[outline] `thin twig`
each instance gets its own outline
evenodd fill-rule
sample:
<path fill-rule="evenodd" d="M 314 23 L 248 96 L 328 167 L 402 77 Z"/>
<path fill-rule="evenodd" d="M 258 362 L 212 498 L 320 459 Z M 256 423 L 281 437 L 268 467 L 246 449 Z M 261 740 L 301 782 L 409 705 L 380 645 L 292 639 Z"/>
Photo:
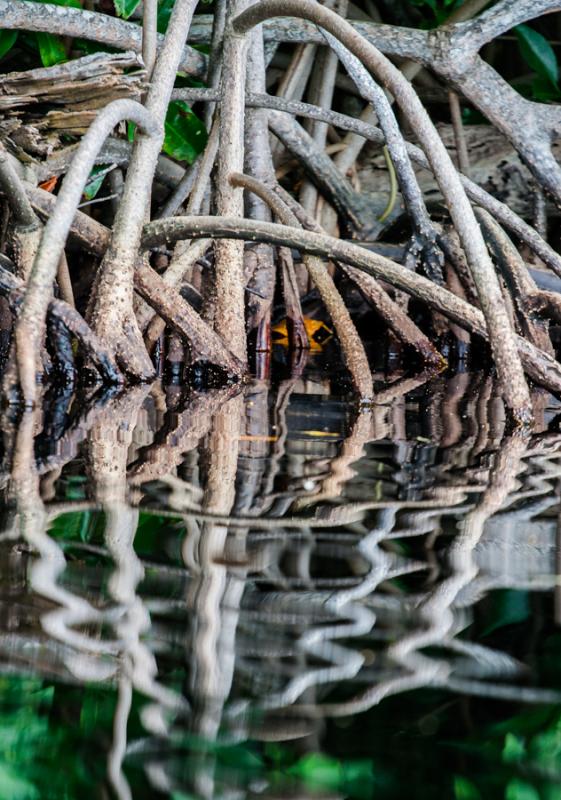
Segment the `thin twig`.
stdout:
<path fill-rule="evenodd" d="M 470 168 L 469 157 L 466 140 L 461 113 L 461 108 L 459 99 L 457 93 L 451 90 L 448 94 L 456 149 L 458 167 L 460 172 L 469 177 Z"/>
<path fill-rule="evenodd" d="M 158 5 L 157 0 L 143 0 L 142 50 L 142 55 L 148 79 L 150 80 L 155 62 L 157 53 L 157 23 Z"/>

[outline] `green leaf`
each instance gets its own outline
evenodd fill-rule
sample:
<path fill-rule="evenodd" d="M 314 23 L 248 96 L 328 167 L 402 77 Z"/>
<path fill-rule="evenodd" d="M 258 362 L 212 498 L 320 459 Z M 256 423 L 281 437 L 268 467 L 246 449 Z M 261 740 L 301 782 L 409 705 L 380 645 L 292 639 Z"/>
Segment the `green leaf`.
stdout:
<path fill-rule="evenodd" d="M 46 33 L 36 33 L 36 40 L 38 45 L 41 61 L 44 67 L 48 67 L 67 61 L 67 54 L 61 37 Z"/>
<path fill-rule="evenodd" d="M 454 776 L 454 794 L 455 800 L 481 800 L 481 794 L 474 784 L 466 778 L 462 776 Z"/>
<path fill-rule="evenodd" d="M 41 61 L 44 67 L 49 67 L 68 60 L 67 53 L 63 41 L 61 37 L 46 33 L 36 33 L 35 36 L 39 51 Z M 35 2 L 40 2 L 68 7 L 81 8 L 79 0 L 35 0 Z"/>
<path fill-rule="evenodd" d="M 531 99 L 541 102 L 548 102 L 559 101 L 561 98 L 561 90 L 558 85 L 554 85 L 547 79 L 537 74 L 531 84 Z"/>
<path fill-rule="evenodd" d="M 85 186 L 83 194 L 87 201 L 94 199 L 102 185 L 107 173 L 107 165 L 100 165 L 93 168 L 88 180 Z"/>
<path fill-rule="evenodd" d="M 531 68 L 540 76 L 547 79 L 555 86 L 557 86 L 559 75 L 558 65 L 555 53 L 552 47 L 545 37 L 540 33 L 527 25 L 519 25 L 515 29 L 520 51 L 524 59 Z"/>
<path fill-rule="evenodd" d="M 87 541 L 90 524 L 93 514 L 89 511 L 82 511 L 63 513 L 55 518 L 51 524 L 49 532 L 52 537 L 58 539 L 65 541 Z"/>
<path fill-rule="evenodd" d="M 114 0 L 114 4 L 115 10 L 118 16 L 124 19 L 128 19 L 132 14 L 135 10 L 139 4 L 140 0 Z"/>
<path fill-rule="evenodd" d="M 170 103 L 165 122 L 165 136 L 163 150 L 166 154 L 178 160 L 191 164 L 204 148 L 207 140 L 207 133 L 201 120 L 192 112 L 187 103 L 180 101 Z"/>
<path fill-rule="evenodd" d="M 340 762 L 322 753 L 311 753 L 299 759 L 298 763 L 289 769 L 288 773 L 301 778 L 304 782 L 313 787 L 336 788 L 340 785 L 343 776 Z"/>
<path fill-rule="evenodd" d="M 34 800 L 39 797 L 39 790 L 33 785 L 23 778 L 19 777 L 12 767 L 0 762 L 0 784 L 2 787 L 2 792 L 3 796 L 12 800 Z"/>
<path fill-rule="evenodd" d="M 522 738 L 509 732 L 505 738 L 505 742 L 502 754 L 502 758 L 505 763 L 511 763 L 519 761 L 526 756 L 526 749 Z"/>
<path fill-rule="evenodd" d="M 157 23 L 157 29 L 159 33 L 165 33 L 166 31 L 173 8 L 175 0 L 159 0 L 158 4 Z"/>
<path fill-rule="evenodd" d="M 0 30 L 0 59 L 4 57 L 11 49 L 14 45 L 18 37 L 18 32 L 13 30 Z"/>
<path fill-rule="evenodd" d="M 486 636 L 500 628 L 522 622 L 529 618 L 531 612 L 530 608 L 529 593 L 524 591 L 512 590 L 501 590 L 494 593 L 490 600 L 488 607 L 488 621 L 486 626 L 483 630 L 482 635 Z"/>
<path fill-rule="evenodd" d="M 540 796 L 537 790 L 530 784 L 524 781 L 517 779 L 513 779 L 507 785 L 505 793 L 505 800 L 540 800 Z"/>

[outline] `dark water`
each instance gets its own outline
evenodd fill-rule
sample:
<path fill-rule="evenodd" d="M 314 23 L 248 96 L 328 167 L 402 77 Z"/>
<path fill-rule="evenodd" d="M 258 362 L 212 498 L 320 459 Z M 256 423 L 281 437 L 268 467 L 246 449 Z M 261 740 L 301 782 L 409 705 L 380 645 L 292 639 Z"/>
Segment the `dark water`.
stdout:
<path fill-rule="evenodd" d="M 531 800 L 561 799 L 561 556 L 558 495 L 561 485 L 559 410 L 547 396 L 536 394 L 537 428 L 531 436 L 509 433 L 492 378 L 476 372 L 434 379 L 404 378 L 384 389 L 375 408 L 359 412 L 324 380 L 287 380 L 271 387 L 256 381 L 239 395 L 234 389 L 180 396 L 176 389 L 142 388 L 120 397 L 74 401 L 50 397 L 40 415 L 3 416 L 4 500 L 0 549 L 0 797 L 12 800 L 95 798 L 225 798 L 431 798 Z"/>

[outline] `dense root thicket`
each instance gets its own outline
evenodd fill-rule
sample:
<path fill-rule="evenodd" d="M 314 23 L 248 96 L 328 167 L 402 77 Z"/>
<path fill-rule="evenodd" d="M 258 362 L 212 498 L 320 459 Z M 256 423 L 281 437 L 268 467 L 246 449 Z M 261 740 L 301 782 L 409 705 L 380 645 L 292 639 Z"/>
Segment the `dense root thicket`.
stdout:
<path fill-rule="evenodd" d="M 283 306 L 288 344 L 294 355 L 309 346 L 304 298 L 310 295 L 335 332 L 356 395 L 362 401 L 373 400 L 372 353 L 353 313 L 356 296 L 423 369 L 441 369 L 454 341 L 461 350 L 475 337 L 488 341 L 505 405 L 518 425 L 531 422 L 533 412 L 528 380 L 561 395 L 561 372 L 549 326 L 561 321 L 561 257 L 548 242 L 544 195 L 561 207 L 561 171 L 552 149 L 561 129 L 560 108 L 522 98 L 479 54 L 483 47 L 515 26 L 559 8 L 554 0 L 502 0 L 493 4 L 469 0 L 439 30 L 420 31 L 351 18 L 356 9 L 345 0 L 216 0 L 212 17 L 196 14 L 197 0 L 176 0 L 165 37 L 156 33 L 156 3 L 144 2 L 141 27 L 98 12 L 12 0 L 0 0 L 1 27 L 84 38 L 126 51 L 122 57 L 85 56 L 55 67 L 6 75 L 6 120 L 0 127 L 0 188 L 5 199 L 4 258 L 1 268 L 2 330 L 13 329 L 12 346 L 5 348 L 4 392 L 8 401 L 34 405 L 50 373 L 77 382 L 75 359 L 91 367 L 78 375 L 113 383 L 152 380 L 168 361 L 213 364 L 225 381 L 242 380 L 249 370 L 248 343 L 261 355 L 272 349 L 271 331 Z M 464 100 L 481 113 L 508 139 L 529 172 L 540 211 L 531 224 L 470 179 L 461 112 Z M 187 170 L 161 153 L 170 101 L 197 103 L 209 133 L 206 148 Z M 455 163 L 411 80 L 427 69 L 447 89 L 459 167 Z M 381 148 L 391 181 L 390 200 L 382 206 L 353 182 L 364 144 Z M 94 165 L 107 167 L 111 195 L 96 206 L 95 219 L 78 210 Z M 66 90 L 70 109 L 42 125 L 29 116 L 35 86 L 36 98 L 63 106 Z M 431 171 L 446 209 L 435 216 L 419 184 L 419 167 Z M 341 112 L 340 87 L 352 87 L 362 106 L 360 119 Z M 205 88 L 176 87 L 178 72 L 204 80 Z M 55 196 L 45 190 L 45 178 L 63 177 Z M 271 360 L 258 357 L 257 371 L 266 378 Z M 125 134 L 124 120 L 137 126 L 132 145 Z M 209 57 L 190 45 L 210 45 Z M 80 81 L 90 81 L 89 99 Z M 69 129 L 76 143 L 67 146 Z"/>

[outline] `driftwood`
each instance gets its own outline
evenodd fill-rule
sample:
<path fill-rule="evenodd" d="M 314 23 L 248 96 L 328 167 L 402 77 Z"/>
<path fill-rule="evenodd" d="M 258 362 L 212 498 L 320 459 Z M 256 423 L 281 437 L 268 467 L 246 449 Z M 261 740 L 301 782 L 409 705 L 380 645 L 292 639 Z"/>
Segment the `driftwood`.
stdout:
<path fill-rule="evenodd" d="M 25 149 L 26 140 L 31 142 L 53 132 L 58 136 L 65 133 L 75 135 L 83 135 L 95 118 L 97 111 L 116 99 L 128 99 L 139 100 L 146 85 L 145 81 L 146 75 L 142 62 L 135 53 L 127 52 L 120 54 L 98 53 L 47 68 L 42 68 L 0 75 L 0 109 L 3 117 L 0 123 L 0 136 L 8 136 Z"/>

